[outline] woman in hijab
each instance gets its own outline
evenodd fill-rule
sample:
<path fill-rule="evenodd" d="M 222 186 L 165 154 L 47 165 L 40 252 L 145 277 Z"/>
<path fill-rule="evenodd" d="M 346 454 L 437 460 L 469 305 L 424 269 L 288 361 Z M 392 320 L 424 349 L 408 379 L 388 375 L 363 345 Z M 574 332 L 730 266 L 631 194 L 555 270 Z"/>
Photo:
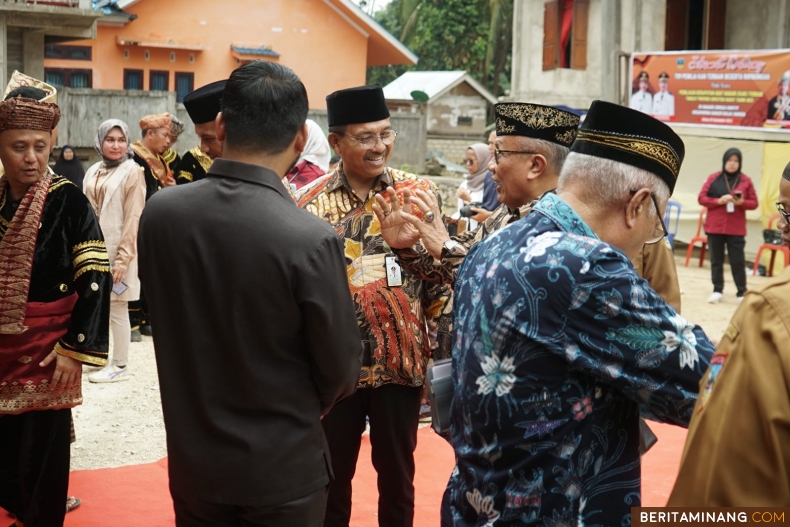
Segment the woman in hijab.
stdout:
<path fill-rule="evenodd" d="M 710 249 L 711 271 L 714 290 L 708 300 L 709 303 L 719 303 L 723 298 L 723 290 L 724 284 L 723 271 L 725 248 L 729 257 L 733 279 L 737 288 L 737 301 L 741 301 L 746 291 L 745 257 L 744 253 L 746 229 L 746 211 L 758 208 L 758 199 L 751 179 L 741 172 L 742 162 L 742 152 L 735 147 L 726 151 L 723 157 L 723 168 L 708 177 L 698 197 L 699 204 L 709 209 L 704 223 Z"/>
<path fill-rule="evenodd" d="M 127 367 L 131 329 L 128 311 L 128 301 L 139 300 L 140 286 L 137 270 L 137 246 L 136 242 L 139 219 L 145 203 L 146 186 L 142 169 L 132 160 L 133 154 L 130 144 L 128 127 L 122 120 L 110 119 L 100 125 L 95 142 L 95 148 L 103 159 L 88 169 L 84 181 L 84 192 L 94 209 L 104 236 L 110 261 L 113 281 L 110 310 L 110 322 L 113 338 L 112 360 L 105 368 L 88 376 L 90 382 L 113 382 L 128 380 Z"/>
<path fill-rule="evenodd" d="M 286 182 L 293 185 L 298 189 L 310 183 L 316 179 L 322 176 L 327 172 L 332 154 L 331 149 L 325 134 L 319 125 L 312 120 L 307 119 L 306 123 L 308 127 L 308 138 L 304 150 L 300 156 L 295 167 L 286 175 Z"/>
<path fill-rule="evenodd" d="M 79 188 L 82 188 L 85 171 L 81 163 L 76 156 L 73 148 L 66 144 L 62 149 L 60 155 L 53 168 L 55 174 L 65 177 L 73 183 Z"/>
<path fill-rule="evenodd" d="M 468 172 L 466 179 L 460 186 L 457 192 L 458 200 L 458 211 L 452 217 L 457 219 L 461 217 L 460 210 L 471 203 L 481 204 L 483 199 L 485 178 L 488 171 L 488 166 L 491 160 L 492 155 L 488 145 L 483 143 L 476 143 L 469 146 L 466 151 L 465 162 Z M 478 224 L 476 220 L 469 218 L 468 230 L 472 230 L 476 228 Z"/>

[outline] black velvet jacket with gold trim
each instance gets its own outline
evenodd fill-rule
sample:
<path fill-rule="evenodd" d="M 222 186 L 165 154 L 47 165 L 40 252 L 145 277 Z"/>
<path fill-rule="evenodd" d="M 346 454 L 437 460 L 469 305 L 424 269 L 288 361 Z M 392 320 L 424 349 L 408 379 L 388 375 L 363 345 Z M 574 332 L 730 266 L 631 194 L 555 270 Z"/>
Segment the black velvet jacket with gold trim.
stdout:
<path fill-rule="evenodd" d="M 54 176 L 45 203 L 37 240 L 28 298 L 28 302 L 54 302 L 77 292 L 78 299 L 73 310 L 69 330 L 60 340 L 57 349 L 59 353 L 89 364 L 104 365 L 108 357 L 109 335 L 109 310 L 112 282 L 107 251 L 98 221 L 88 200 L 76 186 L 64 177 Z M 4 236 L 9 224 L 5 196 L 0 202 L 0 240 Z"/>
<path fill-rule="evenodd" d="M 143 168 L 145 184 L 146 184 L 146 201 L 158 191 L 162 188 L 161 184 L 156 177 L 147 161 L 136 153 L 134 153 L 133 159 L 139 166 Z"/>
<path fill-rule="evenodd" d="M 197 147 L 186 152 L 181 159 L 177 171 L 174 171 L 177 185 L 198 181 L 206 177 L 208 168 L 211 166 L 212 162 L 211 158 L 205 154 Z"/>

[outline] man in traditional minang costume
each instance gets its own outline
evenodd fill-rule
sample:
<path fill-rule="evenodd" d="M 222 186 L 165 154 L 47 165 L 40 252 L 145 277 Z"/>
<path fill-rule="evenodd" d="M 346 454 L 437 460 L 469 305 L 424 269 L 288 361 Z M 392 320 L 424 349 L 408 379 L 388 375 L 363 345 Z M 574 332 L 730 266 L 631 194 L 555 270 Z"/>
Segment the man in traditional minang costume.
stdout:
<path fill-rule="evenodd" d="M 0 103 L 0 157 L 6 173 L 0 180 L 0 452 L 0 506 L 16 516 L 16 525 L 28 527 L 63 525 L 69 477 L 71 408 L 82 402 L 81 375 L 83 364 L 103 366 L 107 359 L 111 278 L 107 253 L 99 225 L 88 201 L 79 189 L 67 180 L 49 172 L 47 162 L 51 148 L 52 132 L 61 117 L 58 105 L 22 97 L 14 97 Z"/>

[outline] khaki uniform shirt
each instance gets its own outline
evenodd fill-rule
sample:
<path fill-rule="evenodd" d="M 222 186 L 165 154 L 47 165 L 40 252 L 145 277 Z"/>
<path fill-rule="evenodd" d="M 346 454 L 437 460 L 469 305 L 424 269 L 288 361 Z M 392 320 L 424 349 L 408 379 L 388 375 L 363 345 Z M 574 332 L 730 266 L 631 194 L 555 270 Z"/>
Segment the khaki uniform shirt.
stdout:
<path fill-rule="evenodd" d="M 790 506 L 790 346 L 790 269 L 786 269 L 781 275 L 747 293 L 735 314 L 711 361 L 709 370 L 700 383 L 700 393 L 691 423 L 679 475 L 669 501 L 668 506 Z"/>
<path fill-rule="evenodd" d="M 671 246 L 666 238 L 654 244 L 645 245 L 640 255 L 632 261 L 639 275 L 647 280 L 656 292 L 679 313 L 681 312 L 681 299 L 680 288 L 674 256 Z"/>

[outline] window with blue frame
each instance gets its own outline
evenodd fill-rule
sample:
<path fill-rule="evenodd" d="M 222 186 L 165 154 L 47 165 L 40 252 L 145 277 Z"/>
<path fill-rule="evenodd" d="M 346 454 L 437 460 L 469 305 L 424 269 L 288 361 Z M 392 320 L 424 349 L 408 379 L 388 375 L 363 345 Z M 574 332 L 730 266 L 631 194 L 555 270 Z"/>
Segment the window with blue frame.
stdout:
<path fill-rule="evenodd" d="M 143 90 L 143 70 L 124 69 L 124 81 L 123 85 L 126 90 Z"/>
<path fill-rule="evenodd" d="M 154 91 L 168 91 L 169 87 L 169 71 L 159 71 L 151 70 L 149 74 L 149 90 Z"/>
<path fill-rule="evenodd" d="M 177 102 L 183 102 L 184 97 L 193 91 L 194 91 L 194 73 L 182 72 L 176 72 L 175 75 Z"/>
<path fill-rule="evenodd" d="M 78 69 L 54 68 L 45 68 L 45 82 L 53 86 L 58 87 L 85 88 L 92 88 L 92 70 Z"/>
<path fill-rule="evenodd" d="M 89 75 L 85 73 L 81 72 L 73 72 L 70 77 L 70 86 L 74 88 L 87 88 L 91 87 Z"/>
<path fill-rule="evenodd" d="M 46 83 L 56 87 L 63 87 L 65 82 L 65 77 L 63 71 L 61 70 L 45 69 L 45 81 Z"/>

